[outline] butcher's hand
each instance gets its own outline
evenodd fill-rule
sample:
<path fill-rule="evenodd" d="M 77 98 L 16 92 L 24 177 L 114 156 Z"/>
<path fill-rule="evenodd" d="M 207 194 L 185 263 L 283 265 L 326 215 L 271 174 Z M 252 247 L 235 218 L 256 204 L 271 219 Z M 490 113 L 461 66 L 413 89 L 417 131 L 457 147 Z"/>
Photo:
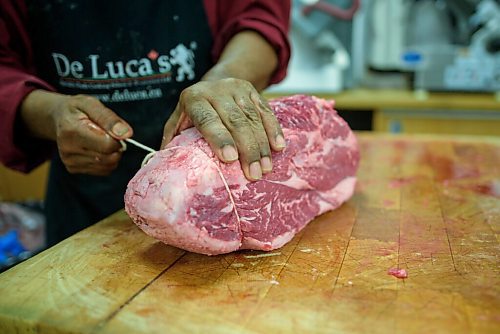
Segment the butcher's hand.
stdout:
<path fill-rule="evenodd" d="M 250 82 L 240 79 L 229 78 L 212 81 L 202 81 L 187 88 L 181 93 L 179 101 L 173 114 L 165 125 L 162 145 L 163 149 L 172 139 L 179 132 L 194 125 L 201 133 L 219 159 L 228 164 L 239 159 L 245 176 L 250 180 L 257 180 L 261 178 L 263 173 L 269 173 L 272 169 L 271 150 L 280 151 L 286 146 L 282 130 L 274 114 L 265 100 L 257 91 Z"/>
<path fill-rule="evenodd" d="M 54 140 L 57 144 L 60 157 L 69 172 L 74 173 L 94 175 L 108 175 L 116 168 L 122 155 L 119 140 L 131 137 L 133 132 L 131 127 L 123 120 L 94 97 L 82 95 L 70 96 L 39 90 L 35 90 L 26 97 L 21 106 L 21 116 L 30 135 L 40 138 Z"/>

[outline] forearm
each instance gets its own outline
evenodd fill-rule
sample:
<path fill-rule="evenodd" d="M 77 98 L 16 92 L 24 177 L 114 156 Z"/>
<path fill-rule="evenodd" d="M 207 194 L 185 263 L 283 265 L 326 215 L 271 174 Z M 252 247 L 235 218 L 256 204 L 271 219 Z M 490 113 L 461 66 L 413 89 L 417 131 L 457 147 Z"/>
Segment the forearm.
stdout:
<path fill-rule="evenodd" d="M 202 79 L 207 81 L 216 80 L 227 78 L 236 78 L 246 80 L 252 83 L 256 89 L 260 91 L 268 86 L 269 80 L 276 69 L 278 64 L 278 58 L 274 49 L 261 35 L 253 31 L 242 31 L 234 36 L 226 46 L 217 63 L 204 75 Z"/>
<path fill-rule="evenodd" d="M 26 135 L 38 138 L 52 140 L 56 140 L 56 132 L 54 118 L 54 113 L 58 106 L 67 96 L 61 94 L 47 91 L 38 88 L 26 96 L 20 107 L 20 116 L 19 120 L 23 123 L 23 127 L 26 132 Z"/>

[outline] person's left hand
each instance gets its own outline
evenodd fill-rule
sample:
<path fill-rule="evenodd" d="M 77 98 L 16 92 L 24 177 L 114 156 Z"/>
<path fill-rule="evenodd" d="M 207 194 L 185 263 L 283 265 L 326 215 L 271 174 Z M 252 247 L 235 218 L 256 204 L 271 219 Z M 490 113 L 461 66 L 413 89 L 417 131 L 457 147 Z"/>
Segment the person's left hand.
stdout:
<path fill-rule="evenodd" d="M 231 78 L 212 81 L 201 81 L 185 89 L 181 94 L 176 109 L 165 125 L 163 139 L 161 146 L 162 150 L 172 139 L 179 132 L 194 125 L 201 133 L 219 159 L 227 163 L 233 162 L 239 158 L 245 176 L 250 180 L 259 180 L 263 174 L 272 171 L 271 150 L 280 151 L 286 146 L 282 130 L 275 116 L 267 103 L 249 81 Z"/>

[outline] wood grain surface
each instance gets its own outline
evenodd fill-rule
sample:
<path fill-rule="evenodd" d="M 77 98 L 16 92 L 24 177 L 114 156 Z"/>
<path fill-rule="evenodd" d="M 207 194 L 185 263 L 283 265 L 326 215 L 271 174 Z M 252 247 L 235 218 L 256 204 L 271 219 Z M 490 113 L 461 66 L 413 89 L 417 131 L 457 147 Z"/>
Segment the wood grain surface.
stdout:
<path fill-rule="evenodd" d="M 122 211 L 0 275 L 0 333 L 385 333 L 500 333 L 500 275 L 498 234 L 500 226 L 500 137 L 448 137 L 359 134 L 362 157 L 355 197 L 338 209 L 317 218 L 283 248 L 269 253 L 246 251 L 211 257 L 186 252 L 160 243 L 142 233 Z M 407 269 L 408 279 L 397 279 L 386 272 L 392 268 Z"/>

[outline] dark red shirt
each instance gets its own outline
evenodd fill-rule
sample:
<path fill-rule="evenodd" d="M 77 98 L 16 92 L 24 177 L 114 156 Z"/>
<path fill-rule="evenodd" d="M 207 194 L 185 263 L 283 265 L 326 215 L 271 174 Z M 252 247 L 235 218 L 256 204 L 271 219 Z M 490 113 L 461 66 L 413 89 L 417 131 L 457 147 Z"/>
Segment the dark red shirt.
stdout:
<path fill-rule="evenodd" d="M 27 9 L 24 1 L 11 0 L 0 0 L 0 154 L 0 162 L 8 167 L 22 171 L 30 171 L 48 158 L 53 145 L 27 138 L 16 137 L 15 127 L 20 125 L 16 120 L 18 108 L 26 95 L 36 89 L 55 90 L 50 85 L 37 76 L 37 70 L 34 64 L 32 47 L 26 24 L 28 18 Z M 278 68 L 272 76 L 270 83 L 276 83 L 284 78 L 290 54 L 290 48 L 287 38 L 289 23 L 290 0 L 204 0 L 205 9 L 213 38 L 212 55 L 214 62 L 218 59 L 228 41 L 238 32 L 244 30 L 254 30 L 261 34 L 274 48 L 278 56 L 279 63 Z"/>

